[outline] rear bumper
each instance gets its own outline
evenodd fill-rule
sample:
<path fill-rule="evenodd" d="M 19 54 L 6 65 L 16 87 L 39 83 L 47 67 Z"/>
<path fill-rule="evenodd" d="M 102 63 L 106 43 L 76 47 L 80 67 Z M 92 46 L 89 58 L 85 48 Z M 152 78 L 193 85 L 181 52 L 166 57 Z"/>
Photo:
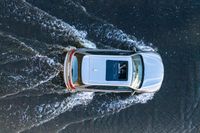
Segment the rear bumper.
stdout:
<path fill-rule="evenodd" d="M 72 62 L 72 58 L 74 55 L 76 50 L 74 49 L 73 49 L 69 51 L 66 55 L 64 63 L 64 81 L 67 89 L 71 91 L 75 91 L 75 87 L 72 81 L 72 71 L 71 73 L 72 69 L 71 62 Z"/>

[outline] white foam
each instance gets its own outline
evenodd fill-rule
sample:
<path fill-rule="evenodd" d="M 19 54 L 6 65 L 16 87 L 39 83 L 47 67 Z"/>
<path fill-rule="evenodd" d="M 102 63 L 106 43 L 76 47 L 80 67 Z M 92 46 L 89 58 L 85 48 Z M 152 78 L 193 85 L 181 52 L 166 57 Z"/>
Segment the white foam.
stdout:
<path fill-rule="evenodd" d="M 35 107 L 36 114 L 35 118 L 36 116 L 37 121 L 33 125 L 24 128 L 17 132 L 22 132 L 26 130 L 28 130 L 34 127 L 36 127 L 49 121 L 53 119 L 59 115 L 67 111 L 69 111 L 76 106 L 81 105 L 88 105 L 92 100 L 94 96 L 94 93 L 92 92 L 80 92 L 82 93 L 78 93 L 71 95 L 73 96 L 68 97 L 60 103 L 61 102 L 57 102 L 49 104 L 42 104 Z"/>
<path fill-rule="evenodd" d="M 86 31 L 81 31 L 77 30 L 74 26 L 72 26 L 67 23 L 66 23 L 60 19 L 55 18 L 57 17 L 51 16 L 51 15 L 36 7 L 27 2 L 24 2 L 28 5 L 37 9 L 39 15 L 37 16 L 30 16 L 36 19 L 41 21 L 42 20 L 47 16 L 51 18 L 47 21 L 42 21 L 41 25 L 45 28 L 52 29 L 54 32 L 53 31 L 52 35 L 59 36 L 59 34 L 56 35 L 55 33 L 58 29 L 61 33 L 63 33 L 62 35 L 66 37 L 64 38 L 70 39 L 76 41 L 77 41 L 83 46 L 89 48 L 96 48 L 96 45 L 90 41 L 86 39 L 87 33 Z"/>
<path fill-rule="evenodd" d="M 156 51 L 151 47 L 152 45 L 152 43 L 150 43 L 150 46 L 149 46 L 142 41 L 143 40 L 139 41 L 133 36 L 129 35 L 125 33 L 121 30 L 116 28 L 116 27 L 111 24 L 107 23 L 104 24 L 98 28 L 97 27 L 96 35 L 97 37 L 102 35 L 102 37 L 108 39 L 107 41 L 113 41 L 117 43 L 113 44 L 112 43 L 113 47 L 117 48 L 121 45 L 128 50 L 130 50 L 130 48 L 134 47 L 138 48 L 143 51 Z"/>
<path fill-rule="evenodd" d="M 6 5 L 5 9 L 6 9 L 7 14 L 3 14 L 3 17 L 7 18 L 11 18 L 15 20 L 17 22 L 24 23 L 36 26 L 41 29 L 41 32 L 45 32 L 47 33 L 46 35 L 50 36 L 55 40 L 63 41 L 68 40 L 76 42 L 78 42 L 78 44 L 88 48 L 96 48 L 96 45 L 90 41 L 86 39 L 87 33 L 86 31 L 80 31 L 75 28 L 75 27 L 70 25 L 62 20 L 57 18 L 38 8 L 32 5 L 24 0 L 20 0 L 16 1 L 9 1 Z"/>
<path fill-rule="evenodd" d="M 32 15 L 27 9 L 23 15 L 23 12 L 17 14 L 20 16 L 25 16 L 23 20 L 25 22 L 33 21 L 39 23 L 42 28 L 47 29 L 52 32 L 50 33 L 52 37 L 56 37 L 63 36 L 67 39 L 70 39 L 80 43 L 83 47 L 90 48 L 96 48 L 96 45 L 90 41 L 86 39 L 87 33 L 86 31 L 78 31 L 75 27 L 71 26 L 63 21 L 52 16 L 41 10 L 34 6 L 34 10 L 37 10 L 37 14 Z M 35 107 L 36 115 L 37 122 L 30 126 L 20 130 L 19 132 L 21 132 L 32 128 L 40 125 L 53 119 L 59 115 L 74 108 L 75 106 L 82 105 L 88 105 L 92 100 L 94 96 L 94 93 L 90 92 L 83 92 L 81 93 L 76 93 L 60 102 L 57 102 L 49 104 L 42 104 Z M 143 104 L 148 102 L 146 101 L 153 99 L 154 94 L 148 94 L 150 93 L 146 94 L 142 94 L 134 96 L 131 96 L 123 100 L 121 99 L 116 100 L 109 103 L 106 102 L 102 104 L 99 110 L 99 112 L 103 113 L 110 112 L 118 112 L 121 110 L 131 106 L 137 103 L 141 103 Z M 136 46 L 145 51 L 154 51 L 152 47 L 147 46 L 141 41 L 139 42 L 130 38 L 124 33 L 120 30 L 115 30 L 111 32 L 108 31 L 106 35 L 107 39 L 111 39 L 113 38 L 119 41 L 120 42 L 128 42 L 128 44 L 136 44 Z M 48 57 L 40 55 L 38 52 L 22 43 L 23 46 L 25 46 L 35 52 L 37 57 L 41 57 L 42 58 L 47 59 L 47 63 L 52 66 L 56 64 L 53 59 L 48 59 Z M 55 73 L 34 85 L 28 88 L 28 89 L 33 88 L 48 81 L 54 77 L 58 75 L 59 71 L 56 71 Z M 51 18 L 47 21 L 43 20 L 47 16 Z M 26 5 L 33 7 L 33 6 L 28 3 L 24 1 Z M 56 33 L 59 30 L 60 34 Z M 15 10 L 19 10 L 17 8 L 17 6 Z M 107 108 L 105 109 L 101 109 L 105 107 Z M 19 19 L 20 17 L 16 18 Z"/>
<path fill-rule="evenodd" d="M 154 95 L 154 93 L 142 93 L 144 94 L 134 95 L 129 97 L 123 100 L 121 99 L 116 100 L 109 103 L 105 102 L 98 111 L 99 112 L 103 114 L 110 112 L 113 113 L 121 111 L 121 110 L 129 107 L 135 104 L 139 103 L 144 104 L 148 102 L 149 100 L 153 99 Z"/>
<path fill-rule="evenodd" d="M 16 84 L 17 86 L 17 82 L 20 80 L 21 80 L 26 83 L 26 86 L 21 86 L 23 87 L 19 89 L 21 90 L 17 90 L 8 94 L 1 96 L 0 99 L 1 99 L 15 95 L 16 95 L 25 90 L 33 89 L 40 85 L 49 81 L 55 77 L 60 73 L 60 70 L 63 66 L 59 63 L 56 62 L 52 59 L 46 56 L 41 55 L 40 53 L 31 47 L 26 45 L 24 42 L 22 42 L 16 38 L 10 35 L 7 35 L 1 32 L 0 31 L 0 35 L 7 37 L 19 43 L 19 45 L 20 45 L 31 51 L 36 55 L 30 58 L 25 60 L 27 60 L 34 61 L 39 60 L 39 63 L 46 63 L 53 69 L 50 71 L 45 71 L 44 69 L 44 74 L 46 75 L 34 75 L 36 76 L 34 80 L 29 79 L 27 76 L 32 73 L 35 69 L 35 71 L 40 71 L 42 72 L 39 67 L 40 67 L 40 64 L 37 65 L 39 66 L 28 67 L 24 66 L 24 68 L 21 68 L 21 71 L 24 71 L 26 76 L 22 75 L 9 75 L 8 78 L 10 77 Z M 37 82 L 35 82 L 36 78 L 43 78 Z M 50 73 L 45 73 L 48 72 Z M 26 75 L 27 73 L 28 75 Z"/>
<path fill-rule="evenodd" d="M 57 131 L 55 132 L 58 133 L 59 133 L 63 131 L 64 130 L 66 130 L 66 128 L 74 124 L 77 124 L 82 123 L 86 121 L 90 121 L 89 120 L 100 118 L 98 117 L 94 117 L 90 118 L 91 117 L 77 121 L 71 122 L 67 124 L 63 127 Z"/>
<path fill-rule="evenodd" d="M 139 103 L 144 104 L 148 102 L 149 100 L 153 99 L 154 93 L 144 93 L 142 94 L 131 96 L 123 100 L 119 99 L 111 102 L 109 103 L 106 102 L 101 104 L 101 106 L 99 110 L 97 111 L 101 113 L 100 117 L 99 115 L 95 116 L 76 121 L 68 123 L 58 130 L 57 133 L 64 131 L 64 130 L 71 125 L 80 123 L 88 120 L 92 120 L 93 118 L 93 120 L 104 117 L 105 116 L 115 113 L 116 113 L 135 104 Z"/>
<path fill-rule="evenodd" d="M 35 84 L 34 84 L 29 87 L 22 88 L 22 89 L 15 92 L 14 92 L 1 96 L 0 99 L 4 99 L 4 98 L 13 96 L 18 94 L 26 90 L 28 90 L 36 88 L 36 87 L 49 81 L 55 77 L 61 72 L 58 71 L 52 74 L 48 77 L 45 77 L 46 79 L 39 81 Z M 19 79 L 25 78 L 21 76 L 8 76 L 12 78 L 17 82 Z"/>

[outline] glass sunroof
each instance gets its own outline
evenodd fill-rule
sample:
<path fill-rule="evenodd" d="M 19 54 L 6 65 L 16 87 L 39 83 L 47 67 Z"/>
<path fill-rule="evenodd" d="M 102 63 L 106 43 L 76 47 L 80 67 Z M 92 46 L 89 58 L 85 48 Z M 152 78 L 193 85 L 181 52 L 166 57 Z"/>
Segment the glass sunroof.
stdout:
<path fill-rule="evenodd" d="M 112 60 L 107 60 L 106 63 L 106 81 L 127 81 L 128 77 L 128 61 L 124 61 Z"/>

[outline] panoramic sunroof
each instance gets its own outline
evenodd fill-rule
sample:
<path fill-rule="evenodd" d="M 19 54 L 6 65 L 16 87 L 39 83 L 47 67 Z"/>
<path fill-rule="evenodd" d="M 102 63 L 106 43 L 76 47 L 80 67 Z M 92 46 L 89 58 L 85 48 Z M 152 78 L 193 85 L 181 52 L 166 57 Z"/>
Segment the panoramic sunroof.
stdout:
<path fill-rule="evenodd" d="M 128 77 L 128 61 L 124 61 L 112 60 L 107 60 L 106 63 L 106 81 L 127 81 Z"/>

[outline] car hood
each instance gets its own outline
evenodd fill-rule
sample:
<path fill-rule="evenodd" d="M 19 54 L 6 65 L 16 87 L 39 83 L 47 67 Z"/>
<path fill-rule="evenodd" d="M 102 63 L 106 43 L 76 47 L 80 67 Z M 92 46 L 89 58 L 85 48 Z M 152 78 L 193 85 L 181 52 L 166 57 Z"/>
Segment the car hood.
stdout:
<path fill-rule="evenodd" d="M 140 90 L 146 92 L 154 92 L 159 90 L 161 86 L 164 76 L 164 69 L 162 60 L 159 54 L 152 52 L 148 52 L 144 53 L 139 54 L 142 55 L 143 59 L 144 67 L 144 76 L 142 85 Z"/>

